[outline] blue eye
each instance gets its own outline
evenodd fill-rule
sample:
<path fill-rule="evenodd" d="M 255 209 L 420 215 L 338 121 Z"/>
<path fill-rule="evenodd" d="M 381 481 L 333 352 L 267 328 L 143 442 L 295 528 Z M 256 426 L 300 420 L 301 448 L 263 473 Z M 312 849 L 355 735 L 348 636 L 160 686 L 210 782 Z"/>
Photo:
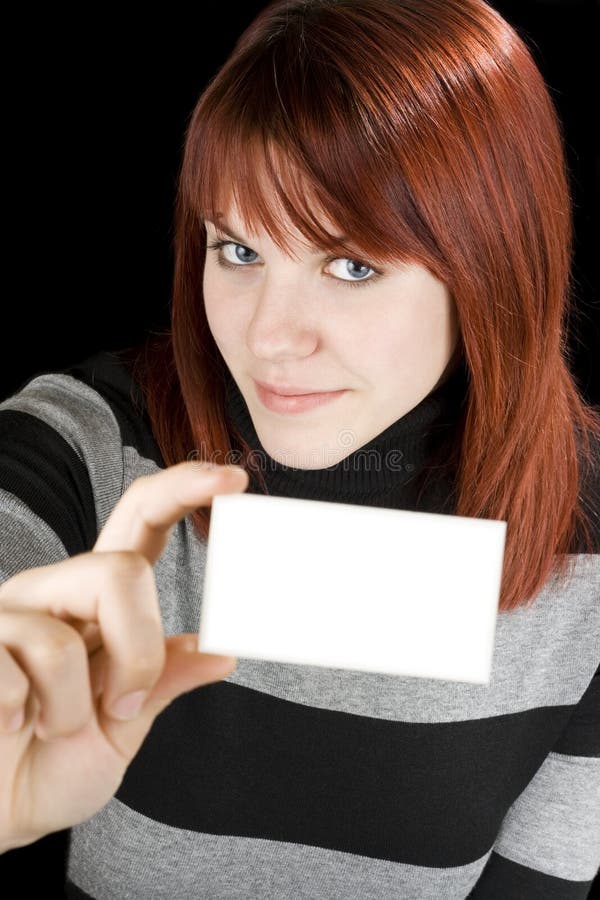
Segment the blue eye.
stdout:
<path fill-rule="evenodd" d="M 218 265 L 225 269 L 236 270 L 247 267 L 253 264 L 248 261 L 241 260 L 237 264 L 228 262 L 224 257 L 221 251 L 225 246 L 242 247 L 251 254 L 259 255 L 244 245 L 231 241 L 223 240 L 219 240 L 207 244 L 207 249 L 213 251 L 218 251 L 217 260 Z M 371 277 L 358 280 L 348 280 L 339 278 L 335 276 L 331 276 L 337 285 L 352 287 L 361 287 L 370 284 L 379 279 L 383 274 L 381 271 L 365 264 L 358 260 L 354 259 L 328 256 L 325 261 L 327 263 L 343 259 L 348 259 L 360 268 L 369 269 L 374 273 Z"/>

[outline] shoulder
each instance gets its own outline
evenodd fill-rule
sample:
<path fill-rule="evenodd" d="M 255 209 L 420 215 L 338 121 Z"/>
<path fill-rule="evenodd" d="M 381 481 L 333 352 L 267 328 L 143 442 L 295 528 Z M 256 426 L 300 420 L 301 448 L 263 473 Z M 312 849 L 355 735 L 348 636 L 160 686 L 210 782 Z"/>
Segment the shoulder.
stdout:
<path fill-rule="evenodd" d="M 98 395 L 112 414 L 118 427 L 122 444 L 136 450 L 140 455 L 152 460 L 160 467 L 164 467 L 164 461 L 152 433 L 151 424 L 145 406 L 142 393 L 132 376 L 133 347 L 126 350 L 108 351 L 100 351 L 61 371 L 68 377 L 74 380 L 80 386 L 86 386 Z"/>
<path fill-rule="evenodd" d="M 127 445 L 136 449 L 159 465 L 163 465 L 161 455 L 155 442 L 139 389 L 132 379 L 127 362 L 127 352 L 102 350 L 63 368 L 38 372 L 23 383 L 17 391 L 0 403 L 0 413 L 5 424 L 13 427 L 2 429 L 4 435 L 18 426 L 23 437 L 35 431 L 54 444 L 58 436 L 67 441 L 78 456 L 84 459 L 102 446 L 104 451 Z"/>
<path fill-rule="evenodd" d="M 29 534 L 44 526 L 58 537 L 70 555 L 89 549 L 124 489 L 126 478 L 125 449 L 153 461 L 159 468 L 164 465 L 124 358 L 119 352 L 100 351 L 65 368 L 38 372 L 25 381 L 15 393 L 0 402 L 0 514 L 5 528 L 17 534 L 24 528 Z"/>

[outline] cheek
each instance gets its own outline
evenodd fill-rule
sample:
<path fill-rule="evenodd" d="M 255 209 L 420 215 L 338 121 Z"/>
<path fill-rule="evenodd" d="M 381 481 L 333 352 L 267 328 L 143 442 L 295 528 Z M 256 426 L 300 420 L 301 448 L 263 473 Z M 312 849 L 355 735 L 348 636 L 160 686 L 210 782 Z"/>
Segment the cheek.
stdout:
<path fill-rule="evenodd" d="M 243 329 L 243 323 L 238 321 L 243 307 L 235 303 L 235 296 L 225 290 L 225 286 L 212 266 L 206 266 L 203 279 L 203 296 L 205 313 L 210 330 L 215 341 L 220 348 L 226 347 L 236 343 Z"/>
<path fill-rule="evenodd" d="M 386 370 L 393 361 L 397 366 L 400 361 L 409 359 L 421 352 L 423 324 L 417 312 L 405 307 L 400 315 L 397 308 L 379 317 L 374 317 L 362 323 L 361 327 L 355 331 L 355 349 L 358 357 L 366 357 L 372 361 L 373 368 Z"/>
<path fill-rule="evenodd" d="M 407 357 L 418 363 L 419 359 L 421 367 L 429 365 L 434 370 L 446 362 L 451 341 L 451 321 L 446 311 L 440 308 L 436 308 L 428 311 L 426 315 L 417 316 L 411 325 L 410 340 L 405 342 Z"/>
<path fill-rule="evenodd" d="M 450 344 L 451 320 L 444 304 L 430 305 L 424 302 L 405 303 L 400 316 L 398 306 L 383 317 L 384 327 L 381 320 L 363 325 L 354 344 L 355 360 L 364 359 L 374 383 L 384 383 L 391 373 L 403 373 L 403 378 L 412 373 L 423 372 L 431 368 L 435 373 L 440 366 L 445 364 Z"/>

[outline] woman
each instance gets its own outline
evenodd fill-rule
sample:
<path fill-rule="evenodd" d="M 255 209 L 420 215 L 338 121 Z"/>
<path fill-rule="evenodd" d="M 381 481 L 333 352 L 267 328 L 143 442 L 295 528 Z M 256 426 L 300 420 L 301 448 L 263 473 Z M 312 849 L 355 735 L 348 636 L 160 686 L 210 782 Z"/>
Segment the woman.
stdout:
<path fill-rule="evenodd" d="M 10 441 L 3 476 L 0 611 L 2 710 L 18 718 L 1 736 L 3 849 L 23 845 L 60 828 L 69 828 L 68 897 L 406 897 L 587 896 L 600 861 L 599 746 L 599 411 L 585 403 L 569 370 L 564 329 L 570 294 L 571 212 L 560 128 L 547 89 L 524 44 L 499 14 L 481 0 L 276 0 L 257 17 L 197 102 L 187 132 L 177 197 L 172 329 L 128 353 L 100 353 L 61 372 L 36 376 L 0 406 Z M 231 660 L 194 652 L 212 495 L 244 489 L 280 495 L 505 520 L 508 524 L 492 677 L 486 686 L 248 659 Z M 112 701 L 134 694 L 117 712 Z"/>

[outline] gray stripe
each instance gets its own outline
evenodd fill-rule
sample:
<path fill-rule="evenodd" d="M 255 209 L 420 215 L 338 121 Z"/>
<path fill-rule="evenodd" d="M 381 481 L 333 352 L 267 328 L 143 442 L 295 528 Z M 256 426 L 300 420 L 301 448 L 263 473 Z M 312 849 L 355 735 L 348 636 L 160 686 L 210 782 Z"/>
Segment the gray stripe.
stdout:
<path fill-rule="evenodd" d="M 550 753 L 533 778 L 505 815 L 493 850 L 514 862 L 537 869 L 549 875 L 577 881 L 593 880 L 600 866 L 600 759 Z"/>
<path fill-rule="evenodd" d="M 313 900 L 348 900 L 351 896 L 367 900 L 389 900 L 392 896 L 409 900 L 463 900 L 478 879 L 490 853 L 467 865 L 449 868 L 418 867 L 310 846 L 270 840 L 206 834 L 168 827 L 139 814 L 113 798 L 93 819 L 72 829 L 68 875 L 79 887 L 99 900 L 191 900 L 214 900 Z"/>
<path fill-rule="evenodd" d="M 25 568 L 55 563 L 67 558 L 68 554 L 62 542 L 51 528 L 22 501 L 10 492 L 0 488 L 0 583 Z"/>

